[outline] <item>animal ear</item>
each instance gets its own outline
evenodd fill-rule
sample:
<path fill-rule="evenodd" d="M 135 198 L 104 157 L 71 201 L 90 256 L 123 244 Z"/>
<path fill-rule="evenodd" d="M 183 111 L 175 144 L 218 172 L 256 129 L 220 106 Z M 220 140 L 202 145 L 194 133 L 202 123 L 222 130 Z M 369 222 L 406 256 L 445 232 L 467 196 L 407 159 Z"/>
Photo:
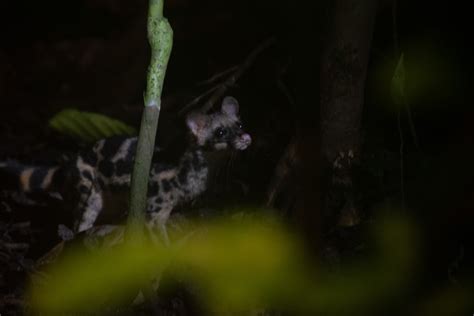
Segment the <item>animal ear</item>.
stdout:
<path fill-rule="evenodd" d="M 201 113 L 192 113 L 187 116 L 186 120 L 186 124 L 193 134 L 197 136 L 200 132 L 206 125 L 208 120 L 207 116 Z"/>
<path fill-rule="evenodd" d="M 232 116 L 237 116 L 237 115 L 239 111 L 239 104 L 237 100 L 234 97 L 228 96 L 223 99 L 223 100 L 221 108 L 221 112 L 227 115 Z"/>

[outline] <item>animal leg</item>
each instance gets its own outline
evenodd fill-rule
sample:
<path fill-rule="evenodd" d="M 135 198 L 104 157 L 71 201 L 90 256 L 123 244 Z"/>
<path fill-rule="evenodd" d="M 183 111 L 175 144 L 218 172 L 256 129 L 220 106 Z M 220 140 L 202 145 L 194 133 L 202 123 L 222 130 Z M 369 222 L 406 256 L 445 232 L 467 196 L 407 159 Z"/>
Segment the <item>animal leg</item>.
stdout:
<path fill-rule="evenodd" d="M 167 207 L 162 209 L 158 212 L 152 215 L 151 223 L 151 227 L 149 228 L 153 228 L 157 227 L 159 229 L 163 239 L 165 246 L 169 246 L 170 244 L 169 236 L 167 232 L 166 223 L 168 219 L 173 208 L 174 207 Z"/>
<path fill-rule="evenodd" d="M 99 185 L 94 176 L 92 179 L 88 178 L 81 179 L 78 185 L 79 197 L 78 202 L 76 208 L 76 213 L 75 232 L 81 232 L 86 230 L 92 227 L 96 221 L 99 215 L 103 208 L 103 199 Z"/>

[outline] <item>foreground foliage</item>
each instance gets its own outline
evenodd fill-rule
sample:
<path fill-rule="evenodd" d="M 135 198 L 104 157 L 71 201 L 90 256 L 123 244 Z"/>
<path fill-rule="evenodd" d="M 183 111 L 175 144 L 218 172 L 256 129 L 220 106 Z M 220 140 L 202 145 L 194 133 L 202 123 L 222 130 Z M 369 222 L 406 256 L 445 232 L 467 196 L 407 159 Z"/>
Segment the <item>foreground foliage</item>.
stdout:
<path fill-rule="evenodd" d="M 123 243 L 114 247 L 97 251 L 73 251 L 49 268 L 43 281 L 32 284 L 30 291 L 31 304 L 34 310 L 46 313 L 73 311 L 79 312 L 100 310 L 107 306 L 130 304 L 141 290 L 149 286 L 153 279 L 159 279 L 163 272 L 179 280 L 193 284 L 200 290 L 195 292 L 209 311 L 219 314 L 225 311 L 243 311 L 255 308 L 269 307 L 305 313 L 335 313 L 346 311 L 360 312 L 386 303 L 400 295 L 402 289 L 412 286 L 417 269 L 418 238 L 414 226 L 406 219 L 391 217 L 376 222 L 374 236 L 376 250 L 370 258 L 346 267 L 336 273 L 317 267 L 308 260 L 303 248 L 296 238 L 279 224 L 270 219 L 217 221 L 182 231 L 169 248 L 155 242 L 141 244 Z M 432 310 L 434 305 L 453 297 L 452 292 L 447 291 L 434 302 L 425 304 L 421 309 Z M 463 295 L 454 295 L 457 308 L 467 307 L 468 292 L 461 291 Z"/>

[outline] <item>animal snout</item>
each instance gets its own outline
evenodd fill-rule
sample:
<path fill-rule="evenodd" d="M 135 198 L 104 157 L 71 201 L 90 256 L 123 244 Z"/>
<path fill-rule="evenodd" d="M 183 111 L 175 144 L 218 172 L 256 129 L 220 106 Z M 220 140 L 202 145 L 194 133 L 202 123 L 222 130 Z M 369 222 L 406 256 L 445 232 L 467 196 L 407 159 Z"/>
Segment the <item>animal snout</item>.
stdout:
<path fill-rule="evenodd" d="M 244 133 L 238 137 L 235 143 L 235 148 L 239 150 L 243 150 L 245 149 L 251 144 L 252 140 L 250 135 L 246 133 Z"/>

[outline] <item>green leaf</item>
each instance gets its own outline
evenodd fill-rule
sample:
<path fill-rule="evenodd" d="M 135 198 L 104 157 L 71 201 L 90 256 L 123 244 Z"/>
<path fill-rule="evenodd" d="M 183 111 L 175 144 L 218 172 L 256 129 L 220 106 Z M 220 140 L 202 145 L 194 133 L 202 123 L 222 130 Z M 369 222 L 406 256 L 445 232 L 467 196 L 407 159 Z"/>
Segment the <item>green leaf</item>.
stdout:
<path fill-rule="evenodd" d="M 73 109 L 64 109 L 49 120 L 49 126 L 61 133 L 86 142 L 94 142 L 98 140 L 116 135 L 136 135 L 136 129 L 120 121 L 101 114 L 87 112 L 83 112 Z"/>
<path fill-rule="evenodd" d="M 374 238 L 378 245 L 378 251 L 365 260 L 341 267 L 340 274 L 329 273 L 308 260 L 301 243 L 281 225 L 271 219 L 257 220 L 218 220 L 205 224 L 201 228 L 182 231 L 174 243 L 167 247 L 156 243 L 126 244 L 94 252 L 71 252 L 42 273 L 46 276 L 44 283 L 32 283 L 29 293 L 29 302 L 33 310 L 45 315 L 70 312 L 97 312 L 108 306 L 117 306 L 131 302 L 140 289 L 150 284 L 152 279 L 159 277 L 163 268 L 175 278 L 189 282 L 200 290 L 195 295 L 206 307 L 217 315 L 223 315 L 227 311 L 243 311 L 258 306 L 270 306 L 303 314 L 336 314 L 342 310 L 359 310 L 372 307 L 388 299 L 408 286 L 413 278 L 418 251 L 417 232 L 409 220 L 393 216 L 376 221 Z M 191 228 L 200 226 L 192 223 Z M 166 287 L 166 282 L 159 285 Z"/>
<path fill-rule="evenodd" d="M 404 55 L 403 52 L 400 56 L 391 81 L 391 90 L 392 100 L 395 104 L 399 106 L 403 104 L 403 100 L 406 96 L 405 92 L 406 82 L 406 75 L 404 61 Z"/>

